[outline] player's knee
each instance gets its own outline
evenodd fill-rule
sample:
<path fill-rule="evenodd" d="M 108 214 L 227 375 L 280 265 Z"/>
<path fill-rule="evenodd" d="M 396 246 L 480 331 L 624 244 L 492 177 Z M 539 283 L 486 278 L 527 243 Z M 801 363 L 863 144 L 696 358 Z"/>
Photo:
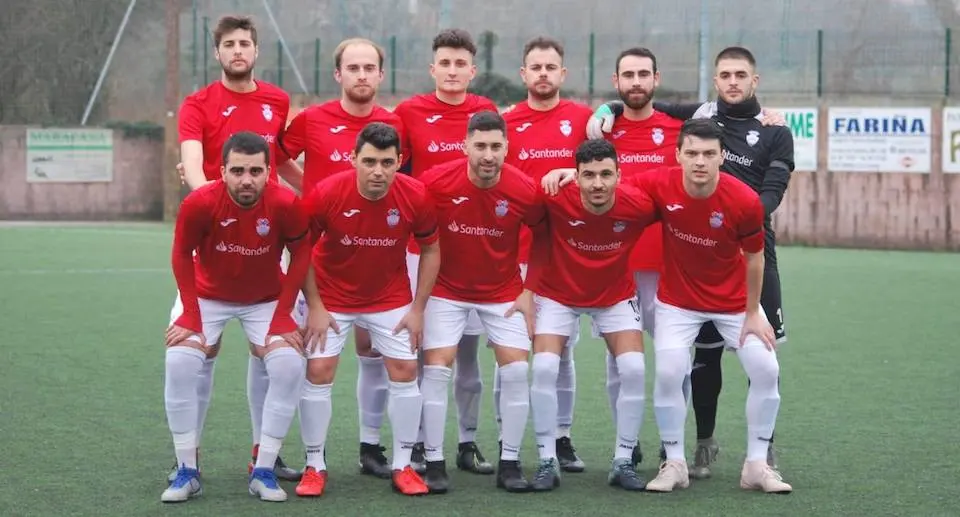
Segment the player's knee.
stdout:
<path fill-rule="evenodd" d="M 466 393 L 482 393 L 483 384 L 478 370 L 467 370 L 457 367 L 455 381 L 455 390 Z"/>
<path fill-rule="evenodd" d="M 689 368 L 688 360 L 682 360 L 666 361 L 664 356 L 666 351 L 660 351 L 656 363 L 656 385 L 658 389 L 671 389 L 675 387 L 678 389 L 682 388 L 683 380 Z M 688 357 L 686 350 L 682 350 L 683 356 Z"/>
<path fill-rule="evenodd" d="M 533 365 L 532 369 L 533 373 L 532 378 L 534 385 L 541 386 L 551 386 L 555 389 L 559 371 L 560 356 L 550 353 L 540 353 L 534 355 Z"/>
<path fill-rule="evenodd" d="M 621 355 L 616 359 L 619 374 L 621 381 L 624 385 L 629 384 L 631 385 L 643 382 L 645 369 L 644 357 L 642 353 L 629 352 Z"/>
<path fill-rule="evenodd" d="M 757 385 L 766 389 L 776 389 L 778 385 L 778 381 L 780 373 L 779 364 L 774 354 L 763 350 L 764 353 L 763 360 L 751 361 L 746 373 L 752 386 Z"/>
<path fill-rule="evenodd" d="M 166 348 L 165 363 L 168 381 L 173 382 L 195 381 L 206 359 L 206 354 L 199 347 L 198 343 L 196 347 L 188 345 L 178 345 Z"/>
<path fill-rule="evenodd" d="M 385 365 L 387 370 L 388 378 L 391 383 L 403 383 L 417 380 L 419 367 L 417 360 L 385 359 Z"/>
<path fill-rule="evenodd" d="M 336 358 L 319 358 L 317 359 L 311 359 L 307 362 L 306 373 L 306 378 L 311 384 L 320 385 L 332 384 L 336 369 Z"/>
<path fill-rule="evenodd" d="M 423 364 L 425 365 L 442 366 L 451 368 L 456 358 L 456 347 L 449 347 L 435 348 L 427 350 L 423 350 L 422 355 Z"/>
<path fill-rule="evenodd" d="M 380 354 L 374 350 L 372 344 L 372 339 L 368 330 L 357 326 L 355 328 L 355 347 L 357 355 L 363 357 L 376 357 Z"/>
<path fill-rule="evenodd" d="M 306 360 L 298 351 L 288 346 L 273 349 L 265 355 L 263 360 L 270 379 L 271 385 L 275 383 L 280 383 L 294 385 L 301 385 L 305 375 L 305 366 Z"/>
<path fill-rule="evenodd" d="M 524 360 L 520 361 L 514 361 L 500 366 L 498 374 L 502 383 L 510 385 L 527 384 L 529 364 Z"/>
<path fill-rule="evenodd" d="M 565 346 L 561 355 L 561 365 L 572 365 L 574 361 L 574 352 L 575 346 Z"/>

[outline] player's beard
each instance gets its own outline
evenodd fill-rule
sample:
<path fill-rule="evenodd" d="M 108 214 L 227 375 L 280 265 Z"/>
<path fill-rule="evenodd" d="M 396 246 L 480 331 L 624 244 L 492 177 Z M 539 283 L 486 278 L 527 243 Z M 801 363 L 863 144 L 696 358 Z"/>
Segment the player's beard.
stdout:
<path fill-rule="evenodd" d="M 370 86 L 362 93 L 357 91 L 356 87 L 344 90 L 347 99 L 356 104 L 365 104 L 373 102 L 377 94 L 376 88 Z"/>
<path fill-rule="evenodd" d="M 262 193 L 255 188 L 250 188 L 246 189 L 238 186 L 236 189 L 228 189 L 229 194 L 233 198 L 234 202 L 242 207 L 247 208 L 254 206 L 258 201 Z"/>
<path fill-rule="evenodd" d="M 473 171 L 476 176 L 481 182 L 490 183 L 495 181 L 499 175 L 502 169 L 502 164 L 495 161 L 486 163 L 481 160 L 478 160 L 470 164 Z"/>
<path fill-rule="evenodd" d="M 727 98 L 725 94 L 721 95 L 721 99 L 729 104 L 737 104 L 741 103 L 750 99 L 755 95 L 755 91 L 752 87 L 748 85 L 747 87 L 740 90 L 741 94 L 737 99 L 732 101 Z"/>
<path fill-rule="evenodd" d="M 252 78 L 253 72 L 253 64 L 241 71 L 232 69 L 229 62 L 225 65 L 221 63 L 224 75 L 230 82 L 239 82 L 248 81 Z"/>
<path fill-rule="evenodd" d="M 559 91 L 559 87 L 549 83 L 550 88 L 547 90 L 538 90 L 538 84 L 536 84 L 532 87 L 527 89 L 530 96 L 537 100 L 542 101 L 549 100 L 553 98 L 557 95 Z"/>
<path fill-rule="evenodd" d="M 648 92 L 639 90 L 634 90 L 618 90 L 619 96 L 626 106 L 635 110 L 640 110 L 644 108 L 652 101 L 655 92 L 655 88 Z M 642 94 L 639 99 L 631 98 L 631 95 L 636 93 L 640 93 Z"/>

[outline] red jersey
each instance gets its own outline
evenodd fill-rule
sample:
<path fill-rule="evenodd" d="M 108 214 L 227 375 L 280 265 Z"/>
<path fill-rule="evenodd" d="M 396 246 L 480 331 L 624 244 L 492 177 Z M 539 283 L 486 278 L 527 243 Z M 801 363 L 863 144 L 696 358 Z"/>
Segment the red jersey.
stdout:
<path fill-rule="evenodd" d="M 556 196 L 543 196 L 549 225 L 550 237 L 548 268 L 532 263 L 539 271 L 527 275 L 537 277 L 535 292 L 570 307 L 584 307 L 597 308 L 608 307 L 634 296 L 634 281 L 629 275 L 629 251 L 645 227 L 653 221 L 656 213 L 652 202 L 645 192 L 631 186 L 617 185 L 614 206 L 606 214 L 596 215 L 584 209 L 578 185 L 572 183 L 562 188 Z"/>
<path fill-rule="evenodd" d="M 295 193 L 277 183 L 268 182 L 258 203 L 252 208 L 242 208 L 234 202 L 221 179 L 192 191 L 184 200 L 177 217 L 173 247 L 173 266 L 185 311 L 177 324 L 201 332 L 197 297 L 239 304 L 252 304 L 275 300 L 280 295 L 282 275 L 280 261 L 283 247 L 305 236 L 308 227 L 307 219 Z"/>
<path fill-rule="evenodd" d="M 355 169 L 338 173 L 322 181 L 311 193 L 304 204 L 313 232 L 322 235 L 313 250 L 313 261 L 318 289 L 325 306 L 331 311 L 367 313 L 390 310 L 404 306 L 412 301 L 411 290 L 406 267 L 406 243 L 412 234 L 420 244 L 431 244 L 438 239 L 437 216 L 424 185 L 406 175 L 397 174 L 385 197 L 372 202 L 359 194 Z"/>
<path fill-rule="evenodd" d="M 278 137 L 286 124 L 290 106 L 289 95 L 283 90 L 269 83 L 255 80 L 257 90 L 247 93 L 240 93 L 227 89 L 219 80 L 187 97 L 180 108 L 178 123 L 179 142 L 194 140 L 200 141 L 203 148 L 203 170 L 207 181 L 221 179 L 222 146 L 233 134 L 243 131 L 252 131 L 263 137 L 270 146 L 271 180 L 277 180 L 276 164 L 285 162 L 289 157 L 279 152 Z"/>
<path fill-rule="evenodd" d="M 466 137 L 468 121 L 473 114 L 483 111 L 499 112 L 497 106 L 490 100 L 484 97 L 468 93 L 465 102 L 459 105 L 448 104 L 438 99 L 435 93 L 429 93 L 414 96 L 402 102 L 394 108 L 394 113 L 400 117 L 404 128 L 411 167 L 411 174 L 418 179 L 422 173 L 440 164 L 459 159 L 464 157 L 464 141 Z"/>
<path fill-rule="evenodd" d="M 757 253 L 764 250 L 764 209 L 757 193 L 733 176 L 721 172 L 716 193 L 705 199 L 691 198 L 684 189 L 682 168 L 674 167 L 657 174 L 647 174 L 640 180 L 657 207 L 663 223 L 664 259 L 664 271 L 658 285 L 658 298 L 665 303 L 690 310 L 714 313 L 739 313 L 746 309 L 746 280 L 745 259 L 742 252 Z"/>
<path fill-rule="evenodd" d="M 523 290 L 517 259 L 519 233 L 522 227 L 539 222 L 543 217 L 543 210 L 536 185 L 520 169 L 504 164 L 499 182 L 491 188 L 481 190 L 468 178 L 467 158 L 434 167 L 420 177 L 433 198 L 438 215 L 442 260 L 437 282 L 432 292 L 434 296 L 455 300 L 479 303 L 497 303 L 513 301 Z"/>
<path fill-rule="evenodd" d="M 346 112 L 342 107 L 339 100 L 332 100 L 325 103 L 311 106 L 299 113 L 281 135 L 280 140 L 281 145 L 287 154 L 295 159 L 305 152 L 304 167 L 303 190 L 304 197 L 322 180 L 336 173 L 352 168 L 350 157 L 356 146 L 357 136 L 367 124 L 375 122 L 387 123 L 397 129 L 403 142 L 403 128 L 398 116 L 379 106 L 375 106 L 372 112 L 366 117 L 356 117 Z"/>
<path fill-rule="evenodd" d="M 683 120 L 672 118 L 661 112 L 654 111 L 650 117 L 641 121 L 631 121 L 622 116 L 617 118 L 611 131 L 606 137 L 617 149 L 619 170 L 624 178 L 666 166 L 676 166 L 676 146 Z M 663 249 L 661 225 L 658 221 L 647 228 L 631 252 L 630 271 L 660 271 L 663 266 Z"/>
<path fill-rule="evenodd" d="M 561 98 L 558 105 L 547 111 L 533 110 L 526 101 L 517 104 L 502 115 L 507 123 L 509 144 L 506 162 L 519 168 L 529 175 L 538 186 L 544 175 L 556 168 L 575 168 L 575 150 L 586 138 L 586 126 L 593 112 L 588 106 Z M 521 232 L 520 261 L 526 264 L 529 260 L 532 240 L 531 232 L 525 229 Z M 546 237 L 544 228 L 537 228 L 537 241 L 542 242 Z M 542 258 L 546 249 L 538 248 L 537 256 Z"/>

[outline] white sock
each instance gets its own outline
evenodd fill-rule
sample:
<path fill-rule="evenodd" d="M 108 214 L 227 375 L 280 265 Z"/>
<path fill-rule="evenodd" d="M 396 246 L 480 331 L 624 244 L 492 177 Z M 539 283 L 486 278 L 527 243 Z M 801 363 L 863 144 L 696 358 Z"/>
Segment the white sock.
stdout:
<path fill-rule="evenodd" d="M 573 415 L 575 402 L 576 382 L 575 364 L 573 354 L 574 347 L 565 347 L 559 365 L 557 388 L 558 410 L 558 437 L 569 437 L 571 428 L 573 423 Z"/>
<path fill-rule="evenodd" d="M 656 378 L 654 394 L 654 411 L 662 443 L 666 451 L 667 459 L 685 461 L 684 444 L 684 428 L 687 411 L 686 405 L 683 398 L 682 387 L 683 378 L 689 370 L 690 354 L 687 348 L 678 348 L 657 351 L 656 364 Z"/>
<path fill-rule="evenodd" d="M 402 382 L 389 381 L 389 415 L 393 433 L 393 456 L 392 469 L 401 470 L 410 465 L 412 449 L 415 444 L 421 415 L 423 399 L 416 381 Z"/>
<path fill-rule="evenodd" d="M 639 435 L 642 425 L 645 408 L 645 371 L 644 354 L 640 352 L 628 352 L 616 357 L 617 366 L 622 381 L 617 404 L 617 410 L 618 418 L 616 426 L 617 438 L 614 455 L 614 459 L 630 459 L 637 444 Z"/>
<path fill-rule="evenodd" d="M 380 444 L 380 432 L 386 407 L 388 383 L 387 375 L 382 357 L 368 357 L 360 356 L 358 361 L 359 369 L 357 383 L 357 396 L 360 427 L 360 439 L 361 443 Z"/>
<path fill-rule="evenodd" d="M 500 408 L 501 402 L 501 381 L 499 373 L 499 366 L 495 364 L 494 369 L 493 392 L 493 398 L 495 418 L 498 435 L 498 440 L 502 442 L 502 417 Z"/>
<path fill-rule="evenodd" d="M 301 435 L 306 451 L 306 466 L 311 467 L 318 471 L 326 470 L 324 455 L 324 449 L 332 413 L 332 405 L 331 394 L 332 384 L 316 385 L 305 379 L 300 402 L 300 415 Z"/>
<path fill-rule="evenodd" d="M 198 375 L 199 379 L 197 390 L 198 409 L 197 420 L 197 446 L 199 447 L 202 437 L 204 425 L 211 399 L 214 375 L 214 370 L 216 358 L 206 358 L 202 367 Z"/>
<path fill-rule="evenodd" d="M 198 409 L 197 391 L 200 378 L 199 373 L 205 361 L 205 353 L 193 348 L 184 346 L 176 346 L 165 349 L 165 372 L 164 399 L 168 425 L 172 435 L 178 465 L 193 469 L 197 468 L 196 450 L 198 445 L 197 426 L 198 419 L 197 415 Z"/>
<path fill-rule="evenodd" d="M 452 369 L 442 366 L 426 365 L 423 369 L 423 376 L 420 389 L 423 397 L 422 418 L 422 429 L 424 437 L 425 455 L 426 461 L 440 461 L 444 459 L 443 448 L 448 399 L 449 386 L 452 374 Z"/>
<path fill-rule="evenodd" d="M 534 353 L 532 384 L 530 391 L 531 405 L 533 416 L 533 421 L 539 456 L 542 460 L 556 458 L 557 387 L 557 381 L 560 359 L 559 355 L 547 352 Z"/>
<path fill-rule="evenodd" d="M 617 401 L 619 397 L 621 383 L 615 357 L 608 351 L 606 353 L 606 389 L 608 397 L 608 402 L 610 406 L 614 427 L 616 427 L 618 414 L 617 409 Z"/>
<path fill-rule="evenodd" d="M 454 397 L 457 405 L 458 415 L 459 443 L 475 442 L 479 418 L 479 412 L 483 386 L 478 358 L 479 336 L 464 335 L 458 344 L 454 385 Z"/>
<path fill-rule="evenodd" d="M 530 391 L 528 381 L 528 363 L 524 361 L 517 361 L 506 365 L 498 369 L 504 391 L 501 400 L 501 412 L 503 416 L 502 451 L 500 459 L 504 461 L 517 461 L 519 457 L 519 451 L 522 443 L 530 408 Z"/>
<path fill-rule="evenodd" d="M 273 350 L 266 355 L 263 360 L 270 377 L 269 388 L 265 399 L 262 420 L 261 440 L 256 463 L 256 468 L 272 468 L 279 453 L 280 446 L 288 431 L 301 398 L 305 377 L 306 359 L 293 348 L 285 347 Z M 268 437 L 270 445 L 266 446 Z"/>
<path fill-rule="evenodd" d="M 746 461 L 766 460 L 767 451 L 775 426 L 780 404 L 780 398 L 778 385 L 779 365 L 775 354 L 762 346 L 748 346 L 737 350 L 737 354 L 750 381 L 746 403 L 747 434 L 748 438 Z"/>
<path fill-rule="evenodd" d="M 263 407 L 269 384 L 269 375 L 262 359 L 256 357 L 251 355 L 248 359 L 247 384 L 247 393 L 248 403 L 252 427 L 252 442 L 255 446 L 260 443 L 260 439 L 262 424 Z"/>

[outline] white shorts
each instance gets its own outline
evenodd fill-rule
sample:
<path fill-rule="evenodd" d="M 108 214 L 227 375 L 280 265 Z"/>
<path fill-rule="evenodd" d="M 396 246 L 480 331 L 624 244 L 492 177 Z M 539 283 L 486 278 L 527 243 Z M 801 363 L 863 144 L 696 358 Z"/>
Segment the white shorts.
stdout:
<path fill-rule="evenodd" d="M 579 315 L 571 328 L 565 348 L 573 348 L 580 342 L 580 326 Z M 524 263 L 520 263 L 519 266 L 522 280 L 525 280 L 528 267 L 528 264 Z"/>
<path fill-rule="evenodd" d="M 630 330 L 643 331 L 640 313 L 635 298 L 624 300 L 612 306 L 603 308 L 596 308 L 568 307 L 549 298 L 537 295 L 535 299 L 537 313 L 536 324 L 536 334 L 550 334 L 566 336 L 570 336 L 573 329 L 578 329 L 578 319 L 581 314 L 589 314 L 601 334 Z"/>
<path fill-rule="evenodd" d="M 198 298 L 204 339 L 207 345 L 218 346 L 226 324 L 232 319 L 238 319 L 249 342 L 256 346 L 264 346 L 266 337 L 277 305 L 277 301 L 266 302 L 258 304 L 237 304 Z M 171 326 L 183 313 L 182 303 L 178 294 L 170 315 Z M 188 338 L 199 343 L 203 340 L 198 334 Z"/>
<path fill-rule="evenodd" d="M 299 292 L 291 315 L 298 326 L 304 327 L 306 323 L 307 309 L 305 298 L 302 292 Z M 182 302 L 178 293 L 170 314 L 170 325 L 182 314 L 183 310 Z M 212 344 L 206 331 L 206 313 L 204 309 L 204 302 L 217 304 L 225 302 L 220 302 L 209 300 L 197 299 L 200 302 L 202 322 L 204 326 L 204 333 L 207 338 L 207 343 Z M 258 346 L 262 346 L 272 318 L 277 302 L 273 302 L 267 302 L 273 304 L 267 325 L 267 329 L 263 334 L 264 338 L 261 338 L 259 342 L 249 341 Z M 219 345 L 219 338 L 223 331 L 222 325 L 217 335 L 217 341 L 212 345 Z M 244 328 L 249 340 L 250 334 L 244 326 Z M 199 341 L 199 336 L 193 340 Z M 236 304 L 224 304 L 232 306 Z M 258 305 L 268 305 L 266 303 Z"/>
<path fill-rule="evenodd" d="M 407 267 L 412 294 L 415 296 L 418 277 L 419 255 L 411 253 L 408 251 L 406 255 Z M 480 319 L 479 315 L 476 310 L 471 310 L 468 317 L 465 330 L 462 334 L 472 336 L 478 336 L 484 333 L 484 327 Z"/>
<path fill-rule="evenodd" d="M 639 304 L 640 313 L 644 330 L 652 337 L 655 331 L 656 294 L 659 280 L 659 273 L 651 271 L 638 271 L 633 273 L 636 289 L 636 297 Z M 598 329 L 596 324 L 591 324 L 592 336 L 595 338 L 602 338 L 601 334 Z"/>
<path fill-rule="evenodd" d="M 654 337 L 655 351 L 674 349 L 688 349 L 693 345 L 702 325 L 708 321 L 712 321 L 723 338 L 723 344 L 729 348 L 740 348 L 739 340 L 745 317 L 745 313 L 712 313 L 688 310 L 664 303 L 657 299 L 656 306 L 657 333 Z M 751 334 L 747 336 L 744 346 L 765 346 L 759 338 Z M 762 316 L 766 319 L 765 313 L 761 309 Z"/>
<path fill-rule="evenodd" d="M 521 313 L 515 313 L 509 318 L 505 318 L 504 314 L 514 304 L 510 302 L 483 304 L 459 301 L 436 297 L 430 297 L 426 305 L 423 346 L 424 350 L 456 346 L 465 331 L 470 315 L 476 314 L 490 342 L 497 345 L 529 351 L 532 343 L 526 329 L 525 319 Z"/>
<path fill-rule="evenodd" d="M 387 311 L 371 313 L 345 313 L 329 312 L 339 326 L 340 332 L 336 333 L 331 328 L 327 332 L 325 347 L 322 353 L 317 346 L 309 357 L 310 359 L 332 357 L 339 356 L 346 344 L 351 328 L 355 325 L 361 325 L 371 333 L 372 348 L 387 358 L 403 360 L 417 360 L 417 355 L 411 351 L 410 333 L 405 329 L 394 335 L 394 330 L 401 320 L 409 311 L 411 306 L 407 305 L 402 307 Z"/>

